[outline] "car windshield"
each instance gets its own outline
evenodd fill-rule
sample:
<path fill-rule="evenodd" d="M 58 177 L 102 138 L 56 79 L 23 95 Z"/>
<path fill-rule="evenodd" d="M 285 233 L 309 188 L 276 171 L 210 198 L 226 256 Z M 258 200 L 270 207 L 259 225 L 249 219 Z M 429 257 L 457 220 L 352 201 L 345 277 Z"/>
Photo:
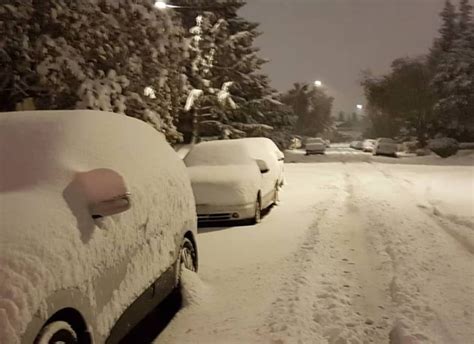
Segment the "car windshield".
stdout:
<path fill-rule="evenodd" d="M 184 162 L 188 167 L 199 166 L 215 166 L 238 165 L 250 164 L 252 161 L 245 145 L 237 143 L 221 141 L 217 141 L 215 142 L 207 142 L 196 145 L 187 155 L 184 160 Z"/>

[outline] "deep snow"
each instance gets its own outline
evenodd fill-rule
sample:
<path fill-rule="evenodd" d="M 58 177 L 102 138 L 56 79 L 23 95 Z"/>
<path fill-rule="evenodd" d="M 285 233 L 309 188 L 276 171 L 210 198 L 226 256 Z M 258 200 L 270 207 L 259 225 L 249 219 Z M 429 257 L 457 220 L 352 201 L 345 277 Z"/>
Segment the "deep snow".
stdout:
<path fill-rule="evenodd" d="M 289 164 L 285 165 L 287 184 L 281 194 L 281 203 L 257 226 L 201 229 L 199 237 L 201 265 L 199 275 L 185 275 L 186 305 L 157 340 L 155 344 L 188 343 L 392 343 L 466 344 L 474 339 L 474 261 L 469 239 L 463 236 L 473 232 L 472 218 L 474 207 L 473 166 L 439 166 L 437 157 L 430 157 L 432 165 L 401 165 L 372 162 L 364 155 L 348 152 L 327 157 L 309 157 L 321 161 L 325 158 L 331 163 Z M 375 161 L 385 161 L 392 158 L 382 158 Z"/>
<path fill-rule="evenodd" d="M 77 290 L 77 294 L 84 297 L 93 314 L 86 314 L 101 336 L 106 335 L 126 307 L 176 260 L 183 228 L 193 230 L 196 225 L 195 205 L 185 167 L 162 136 L 147 124 L 126 116 L 104 112 L 79 110 L 75 111 L 47 111 L 2 113 L 0 123 L 0 344 L 17 343 L 34 315 L 40 313 L 43 321 L 54 312 L 57 305 L 45 303 L 46 298 L 61 290 Z M 86 206 L 94 199 L 78 178 L 87 172 L 107 168 L 122 176 L 131 195 L 132 208 L 124 213 L 94 221 Z M 71 307 L 76 307 L 80 300 L 70 300 Z M 97 188 L 92 188 L 96 197 Z M 111 282 L 108 276 L 115 276 Z"/>

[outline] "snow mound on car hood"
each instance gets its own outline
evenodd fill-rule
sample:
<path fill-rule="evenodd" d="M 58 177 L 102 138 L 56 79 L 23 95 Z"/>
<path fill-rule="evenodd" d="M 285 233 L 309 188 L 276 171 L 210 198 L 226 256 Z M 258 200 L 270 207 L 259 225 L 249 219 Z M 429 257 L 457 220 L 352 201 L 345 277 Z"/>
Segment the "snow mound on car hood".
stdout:
<path fill-rule="evenodd" d="M 187 223 L 190 229 L 195 228 L 194 200 L 184 165 L 165 141 L 159 134 L 147 124 L 122 115 L 95 111 L 35 111 L 35 112 L 0 113 L 0 342 L 4 344 L 17 343 L 35 314 L 45 317 L 50 310 L 44 300 L 57 291 L 77 288 L 90 305 L 97 307 L 96 327 L 101 334 L 107 334 L 123 308 L 140 293 L 140 288 L 151 284 L 153 276 L 158 277 L 174 260 L 177 239 L 163 234 Z M 77 173 L 94 170 L 98 168 L 112 169 L 122 175 L 131 194 L 133 210 L 94 222 L 88 211 L 84 210 L 77 198 L 78 194 L 71 185 Z M 110 288 L 110 304 L 95 298 L 96 290 L 101 290 L 98 281 L 106 270 L 123 265 L 124 282 Z M 150 264 L 153 258 L 156 263 L 156 252 L 161 252 L 159 264 Z M 169 197 L 171 187 L 179 196 Z M 138 151 L 139 147 L 151 148 Z"/>
<path fill-rule="evenodd" d="M 200 166 L 188 167 L 188 171 L 191 181 L 195 198 L 198 205 L 206 204 L 213 205 L 242 205 L 254 202 L 261 185 L 261 175 L 256 164 L 250 165 L 208 166 Z"/>

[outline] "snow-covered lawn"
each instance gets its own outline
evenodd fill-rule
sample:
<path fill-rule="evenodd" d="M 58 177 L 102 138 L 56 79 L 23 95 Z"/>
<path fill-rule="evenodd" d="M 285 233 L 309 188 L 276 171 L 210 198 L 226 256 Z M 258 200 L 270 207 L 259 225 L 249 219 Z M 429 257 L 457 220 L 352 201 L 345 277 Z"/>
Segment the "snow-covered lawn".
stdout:
<path fill-rule="evenodd" d="M 328 156 L 330 163 L 286 164 L 285 169 L 287 184 L 281 193 L 281 204 L 274 208 L 257 226 L 202 229 L 198 238 L 201 262 L 199 277 L 190 273 L 185 276 L 186 305 L 157 340 L 155 344 L 172 343 L 378 343 L 471 343 L 474 336 L 474 261 L 472 245 L 474 198 L 473 186 L 474 168 L 470 166 L 399 165 L 370 162 L 359 156 L 359 161 Z"/>

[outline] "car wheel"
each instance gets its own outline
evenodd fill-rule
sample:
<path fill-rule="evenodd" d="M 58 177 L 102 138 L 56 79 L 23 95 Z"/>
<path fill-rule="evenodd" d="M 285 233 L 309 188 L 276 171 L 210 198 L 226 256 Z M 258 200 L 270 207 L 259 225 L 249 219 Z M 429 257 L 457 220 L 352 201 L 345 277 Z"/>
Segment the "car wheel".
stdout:
<path fill-rule="evenodd" d="M 183 243 L 181 247 L 180 254 L 180 269 L 182 269 L 183 265 L 187 269 L 194 272 L 197 272 L 197 259 L 196 250 L 192 242 L 192 241 L 187 238 L 184 238 Z"/>
<path fill-rule="evenodd" d="M 62 321 L 55 321 L 44 326 L 34 343 L 38 344 L 75 344 L 79 344 L 78 337 L 76 333 L 72 327 L 66 322 Z"/>
<path fill-rule="evenodd" d="M 276 205 L 279 203 L 279 191 L 280 187 L 278 181 L 277 184 L 275 186 L 274 195 L 273 204 Z"/>
<path fill-rule="evenodd" d="M 255 206 L 255 215 L 252 221 L 253 224 L 256 224 L 261 222 L 261 204 L 260 197 L 257 197 L 256 203 Z"/>

